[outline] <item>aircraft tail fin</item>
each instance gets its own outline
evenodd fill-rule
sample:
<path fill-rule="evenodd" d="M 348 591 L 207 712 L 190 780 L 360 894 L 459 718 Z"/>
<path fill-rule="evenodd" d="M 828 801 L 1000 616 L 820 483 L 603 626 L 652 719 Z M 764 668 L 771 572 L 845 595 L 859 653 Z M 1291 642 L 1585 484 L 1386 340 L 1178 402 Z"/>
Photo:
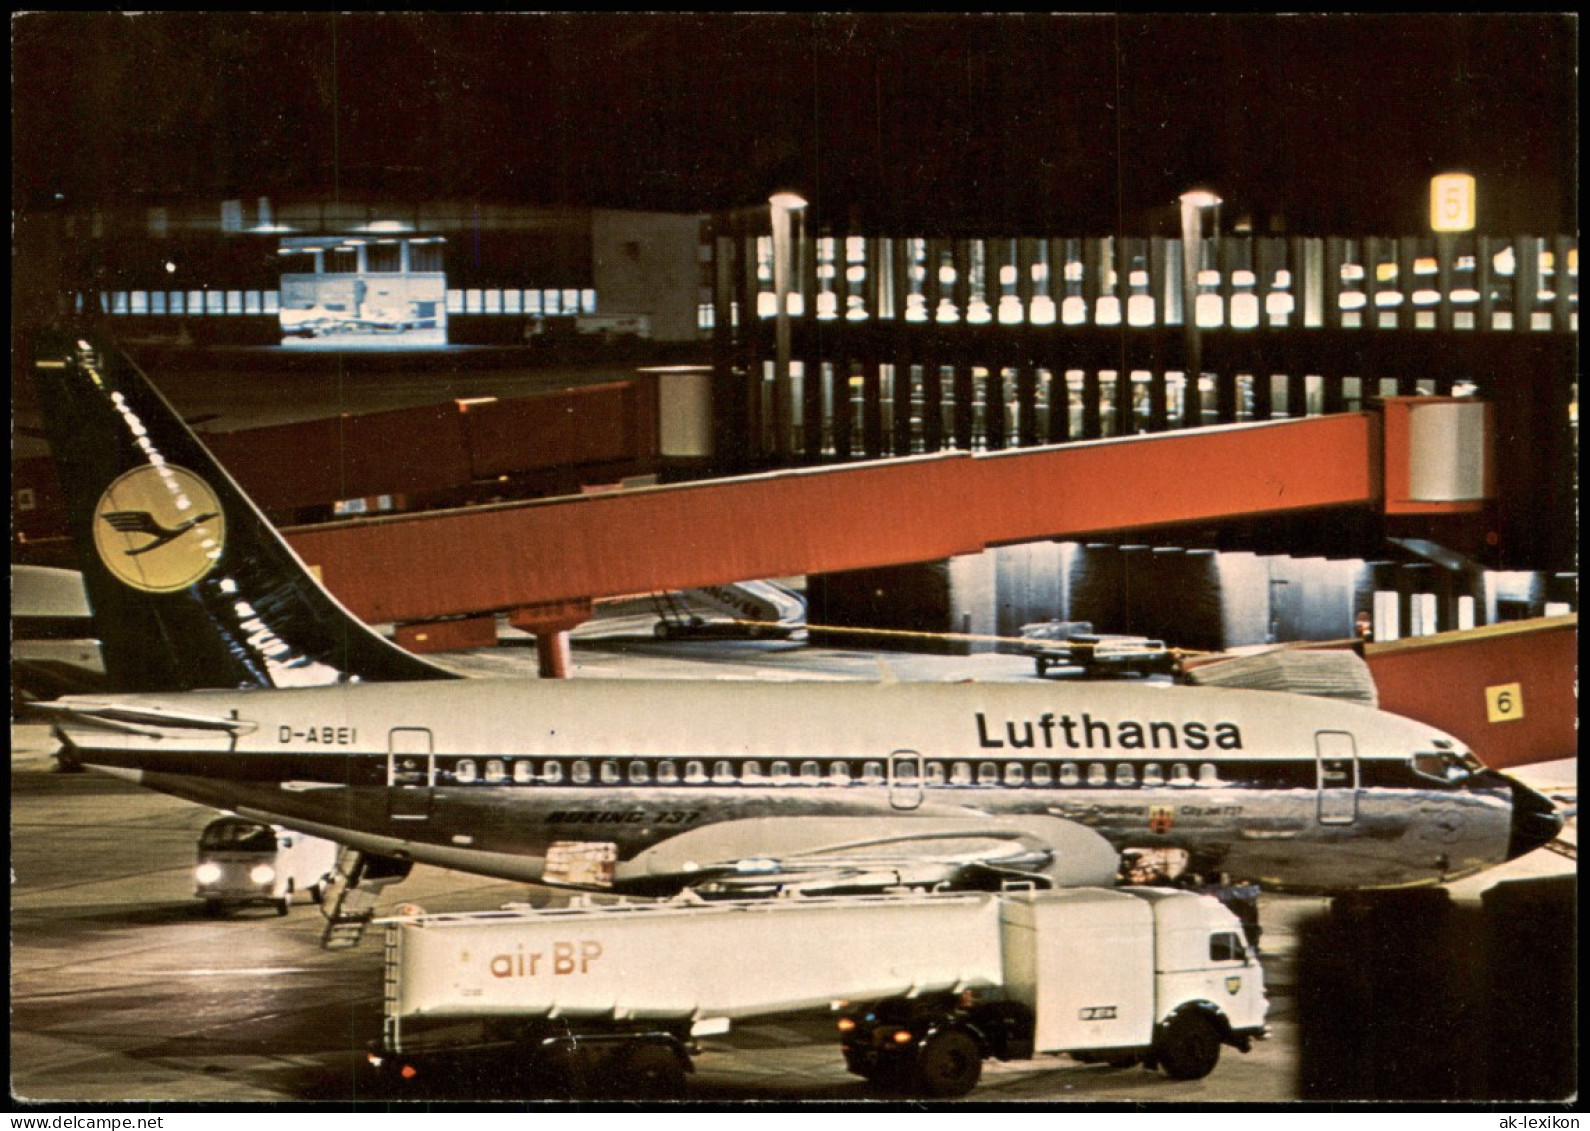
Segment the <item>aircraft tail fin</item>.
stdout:
<path fill-rule="evenodd" d="M 41 335 L 34 354 L 39 398 L 111 688 L 123 691 L 171 691 L 449 678 L 455 675 L 402 650 L 381 637 L 337 603 L 125 353 L 98 341 L 63 332 Z"/>

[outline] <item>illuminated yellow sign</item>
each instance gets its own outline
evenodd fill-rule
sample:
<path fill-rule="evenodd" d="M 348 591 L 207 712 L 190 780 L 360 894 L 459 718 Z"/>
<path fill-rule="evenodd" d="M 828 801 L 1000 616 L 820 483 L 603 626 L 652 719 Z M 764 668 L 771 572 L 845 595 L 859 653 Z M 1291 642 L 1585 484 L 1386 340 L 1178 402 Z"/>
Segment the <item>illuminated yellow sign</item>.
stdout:
<path fill-rule="evenodd" d="M 1432 230 L 1439 232 L 1457 232 L 1470 231 L 1475 227 L 1476 209 L 1476 188 L 1474 176 L 1467 174 L 1452 173 L 1433 176 L 1431 183 L 1430 223 Z"/>
<path fill-rule="evenodd" d="M 1486 687 L 1485 691 L 1488 721 L 1494 723 L 1518 720 L 1524 718 L 1524 709 L 1521 684 L 1516 683 Z"/>

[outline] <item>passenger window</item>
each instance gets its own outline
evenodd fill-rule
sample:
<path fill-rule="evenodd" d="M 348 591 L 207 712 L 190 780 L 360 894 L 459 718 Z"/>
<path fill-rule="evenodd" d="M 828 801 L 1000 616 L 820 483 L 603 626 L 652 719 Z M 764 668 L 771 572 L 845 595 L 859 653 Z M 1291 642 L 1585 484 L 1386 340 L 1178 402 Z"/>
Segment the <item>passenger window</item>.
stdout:
<path fill-rule="evenodd" d="M 549 760 L 544 763 L 543 770 L 543 780 L 549 784 L 556 784 L 561 782 L 564 776 L 562 764 L 557 761 Z"/>
<path fill-rule="evenodd" d="M 631 784 L 642 785 L 649 783 L 649 771 L 647 765 L 641 761 L 632 761 L 628 767 L 628 778 Z"/>
<path fill-rule="evenodd" d="M 484 779 L 489 782 L 503 782 L 507 776 L 504 762 L 499 759 L 491 759 L 486 762 Z"/>
<path fill-rule="evenodd" d="M 788 784 L 792 778 L 790 765 L 787 761 L 777 760 L 772 763 L 771 770 L 771 777 L 776 785 Z"/>
<path fill-rule="evenodd" d="M 944 786 L 946 779 L 946 772 L 944 764 L 940 762 L 929 762 L 924 768 L 925 783 L 932 786 Z"/>
<path fill-rule="evenodd" d="M 848 762 L 836 761 L 829 764 L 828 780 L 831 784 L 843 786 L 849 784 L 851 780 L 850 768 Z"/>
<path fill-rule="evenodd" d="M 619 764 L 614 760 L 609 759 L 601 762 L 599 767 L 600 781 L 605 784 L 617 784 L 622 780 Z"/>
<path fill-rule="evenodd" d="M 999 767 L 993 762 L 981 762 L 978 768 L 978 784 L 982 786 L 994 786 L 1000 783 Z"/>
<path fill-rule="evenodd" d="M 733 764 L 726 760 L 720 760 L 715 762 L 713 770 L 712 779 L 715 783 L 724 784 L 733 784 L 737 780 Z"/>
<path fill-rule="evenodd" d="M 1187 765 L 1182 763 L 1173 763 L 1170 785 L 1175 786 L 1188 786 L 1194 784 Z"/>
<path fill-rule="evenodd" d="M 1247 956 L 1240 936 L 1232 932 L 1220 932 L 1210 935 L 1210 961 L 1215 962 L 1244 961 Z"/>
<path fill-rule="evenodd" d="M 1115 785 L 1120 786 L 1136 786 L 1136 774 L 1132 765 L 1128 763 L 1118 763 L 1115 770 Z"/>
<path fill-rule="evenodd" d="M 475 781 L 477 776 L 477 767 L 474 759 L 462 759 L 455 764 L 455 780 L 460 783 L 467 783 Z"/>
<path fill-rule="evenodd" d="M 1023 765 L 1019 763 L 1011 763 L 1006 766 L 1004 774 L 1004 782 L 1006 786 L 1020 786 L 1024 784 L 1025 778 L 1025 770 Z"/>
<path fill-rule="evenodd" d="M 1095 763 L 1089 765 L 1087 781 L 1089 786 L 1105 786 L 1109 784 L 1108 770 L 1103 764 Z"/>
<path fill-rule="evenodd" d="M 1046 787 L 1052 784 L 1053 777 L 1050 765 L 1046 763 L 1040 763 L 1033 766 L 1031 772 L 1031 781 L 1034 786 Z"/>
<path fill-rule="evenodd" d="M 863 764 L 861 772 L 861 781 L 868 785 L 877 785 L 882 784 L 884 777 L 882 762 L 868 761 Z"/>
<path fill-rule="evenodd" d="M 1080 781 L 1080 773 L 1076 764 L 1066 763 L 1060 767 L 1059 781 L 1062 786 L 1077 786 Z"/>
<path fill-rule="evenodd" d="M 576 759 L 571 765 L 571 779 L 574 784 L 587 784 L 591 782 L 593 776 L 590 764 L 586 759 Z"/>
<path fill-rule="evenodd" d="M 1159 763 L 1149 763 L 1144 767 L 1143 784 L 1150 787 L 1156 787 L 1164 784 L 1164 780 L 1162 768 Z"/>
<path fill-rule="evenodd" d="M 670 759 L 665 759 L 658 764 L 657 771 L 657 780 L 659 784 L 676 784 L 679 780 L 679 773 L 676 763 Z"/>
<path fill-rule="evenodd" d="M 818 784 L 822 777 L 820 764 L 813 760 L 808 760 L 801 763 L 799 771 L 800 778 L 803 784 Z"/>
<path fill-rule="evenodd" d="M 517 783 L 529 783 L 534 781 L 534 770 L 533 763 L 528 760 L 520 760 L 513 763 L 512 772 L 513 781 Z"/>
<path fill-rule="evenodd" d="M 689 784 L 704 784 L 708 781 L 703 761 L 691 760 L 686 763 L 684 774 L 684 783 Z"/>
<path fill-rule="evenodd" d="M 741 771 L 741 781 L 748 784 L 762 782 L 764 778 L 760 764 L 753 761 L 747 761 L 742 764 Z"/>
<path fill-rule="evenodd" d="M 1199 768 L 1198 780 L 1200 784 L 1209 785 L 1219 785 L 1220 781 L 1216 766 L 1212 763 L 1202 763 Z"/>
<path fill-rule="evenodd" d="M 959 761 L 952 765 L 950 784 L 959 786 L 972 784 L 972 769 L 970 763 Z"/>

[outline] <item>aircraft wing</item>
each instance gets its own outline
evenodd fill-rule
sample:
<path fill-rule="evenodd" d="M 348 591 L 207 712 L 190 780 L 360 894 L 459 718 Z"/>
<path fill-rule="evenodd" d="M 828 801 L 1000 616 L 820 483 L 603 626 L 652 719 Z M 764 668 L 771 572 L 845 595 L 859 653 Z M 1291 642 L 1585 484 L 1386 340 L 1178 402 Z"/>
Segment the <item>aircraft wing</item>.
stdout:
<path fill-rule="evenodd" d="M 863 817 L 772 817 L 723 822 L 680 834 L 618 865 L 613 875 L 615 888 L 661 892 L 686 887 L 706 894 L 747 895 L 794 889 L 810 894 L 867 891 L 902 886 L 986 887 L 1001 880 L 1028 879 L 1041 886 L 1110 885 L 1120 865 L 1117 852 L 1099 833 L 1071 821 L 1048 816 L 993 817 L 976 811 L 939 816 Z"/>

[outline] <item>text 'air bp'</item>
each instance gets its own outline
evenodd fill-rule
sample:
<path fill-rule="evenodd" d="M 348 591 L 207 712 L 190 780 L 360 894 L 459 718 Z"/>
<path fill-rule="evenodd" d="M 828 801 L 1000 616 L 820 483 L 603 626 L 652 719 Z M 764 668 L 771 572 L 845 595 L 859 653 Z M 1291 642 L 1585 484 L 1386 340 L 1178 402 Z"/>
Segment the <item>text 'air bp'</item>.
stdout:
<path fill-rule="evenodd" d="M 1242 734 L 1237 724 L 1230 722 L 1207 723 L 1195 720 L 1178 723 L 1168 721 L 1098 720 L 1084 712 L 1079 719 L 1069 714 L 1055 715 L 1047 712 L 1034 719 L 1005 720 L 991 723 L 984 713 L 978 711 L 975 716 L 979 746 L 983 748 L 1028 748 L 1084 750 L 1131 749 L 1173 750 L 1243 750 Z"/>
<path fill-rule="evenodd" d="M 577 942 L 567 941 L 555 942 L 549 951 L 527 951 L 522 946 L 513 952 L 494 955 L 489 961 L 490 972 L 494 978 L 529 978 L 550 974 L 556 976 L 588 973 L 591 967 L 602 955 L 602 945 L 594 940 L 582 940 Z"/>

